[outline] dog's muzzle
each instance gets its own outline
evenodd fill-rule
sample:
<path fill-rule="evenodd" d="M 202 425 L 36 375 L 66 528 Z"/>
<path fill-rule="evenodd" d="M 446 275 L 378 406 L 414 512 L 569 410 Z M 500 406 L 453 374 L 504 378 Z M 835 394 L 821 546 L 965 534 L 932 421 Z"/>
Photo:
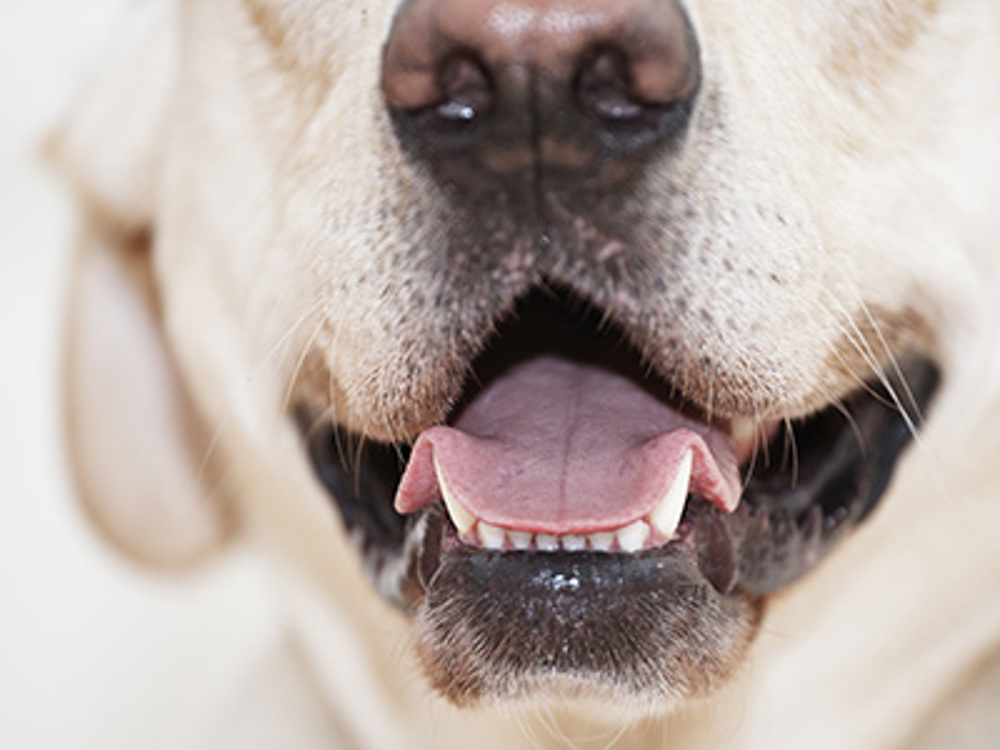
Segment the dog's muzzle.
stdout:
<path fill-rule="evenodd" d="M 512 309 L 499 304 L 487 326 L 495 332 L 483 351 L 469 361 L 466 388 L 441 424 L 429 424 L 409 442 L 385 446 L 322 421 L 323 405 L 303 403 L 298 414 L 318 476 L 331 493 L 379 591 L 416 619 L 418 649 L 432 683 L 458 704 L 520 698 L 543 691 L 644 701 L 704 694 L 731 673 L 753 638 L 767 596 L 806 574 L 877 505 L 937 386 L 938 372 L 929 359 L 911 352 L 885 378 L 807 418 L 794 421 L 715 416 L 707 403 L 690 403 L 630 342 L 652 343 L 605 301 L 580 291 L 588 265 L 570 260 L 524 271 L 526 289 Z M 699 48 L 687 17 L 673 0 L 562 3 L 479 0 L 410 0 L 401 6 L 385 50 L 382 84 L 402 153 L 438 186 L 464 227 L 452 251 L 476 247 L 479 216 L 488 227 L 498 215 L 515 229 L 494 234 L 538 233 L 554 253 L 575 243 L 556 207 L 571 206 L 583 225 L 593 205 L 607 222 L 617 221 L 604 196 L 628 191 L 654 155 L 662 161 L 683 137 L 702 86 Z"/>

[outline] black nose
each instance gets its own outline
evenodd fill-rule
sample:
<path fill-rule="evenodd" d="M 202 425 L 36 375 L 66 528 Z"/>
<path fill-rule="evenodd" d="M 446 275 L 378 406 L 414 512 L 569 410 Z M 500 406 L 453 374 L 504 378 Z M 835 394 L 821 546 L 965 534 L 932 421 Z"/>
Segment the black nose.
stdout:
<path fill-rule="evenodd" d="M 431 165 L 439 177 L 472 188 L 495 181 L 490 178 L 531 174 L 555 182 L 583 182 L 604 187 L 632 176 L 654 149 L 674 139 L 685 128 L 700 81 L 699 51 L 691 26 L 676 0 L 407 0 L 398 11 L 384 54 L 382 89 L 404 146 Z"/>

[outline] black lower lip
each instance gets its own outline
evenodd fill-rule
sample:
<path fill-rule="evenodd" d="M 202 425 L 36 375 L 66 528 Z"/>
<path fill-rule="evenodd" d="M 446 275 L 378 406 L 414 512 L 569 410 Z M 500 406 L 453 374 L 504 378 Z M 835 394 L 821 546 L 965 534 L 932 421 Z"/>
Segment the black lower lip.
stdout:
<path fill-rule="evenodd" d="M 485 694 L 494 699 L 518 699 L 559 680 L 559 694 L 567 698 L 567 682 L 597 687 L 618 687 L 639 699 L 658 700 L 671 691 L 679 695 L 703 694 L 730 671 L 735 660 L 717 648 L 716 636 L 727 640 L 735 652 L 742 652 L 764 609 L 761 599 L 737 593 L 724 595 L 707 583 L 692 552 L 679 544 L 637 554 L 496 552 L 457 547 L 445 553 L 425 597 L 416 611 L 418 652 L 435 687 L 458 704 L 475 703 Z"/>
<path fill-rule="evenodd" d="M 638 554 L 494 552 L 466 549 L 445 554 L 422 608 L 428 611 L 465 611 L 482 613 L 475 627 L 480 628 L 484 638 L 501 639 L 511 623 L 517 623 L 517 630 L 537 635 L 523 640 L 518 658 L 527 663 L 602 672 L 606 654 L 596 653 L 589 643 L 613 644 L 618 638 L 604 632 L 611 628 L 645 620 L 641 613 L 667 612 L 683 601 L 692 609 L 707 606 L 726 608 L 726 598 L 706 583 L 690 555 L 681 549 L 665 549 Z M 566 649 L 553 653 L 546 651 L 556 642 Z M 496 628 L 485 620 L 497 619 Z M 633 632 L 628 638 L 642 637 Z"/>
<path fill-rule="evenodd" d="M 678 593 L 704 587 L 696 584 L 698 576 L 690 556 L 678 549 L 667 546 L 660 550 L 629 555 L 594 552 L 547 552 L 489 551 L 466 547 L 448 552 L 443 559 L 449 570 L 434 581 L 435 585 L 444 583 L 444 578 L 450 579 L 450 584 L 477 590 L 497 601 L 518 598 L 528 603 L 538 596 L 559 600 L 562 596 L 575 607 L 582 602 L 588 607 L 600 601 L 609 594 L 617 599 L 620 592 L 626 589 L 631 593 L 660 592 Z M 615 601 L 609 600 L 605 604 L 616 610 Z"/>

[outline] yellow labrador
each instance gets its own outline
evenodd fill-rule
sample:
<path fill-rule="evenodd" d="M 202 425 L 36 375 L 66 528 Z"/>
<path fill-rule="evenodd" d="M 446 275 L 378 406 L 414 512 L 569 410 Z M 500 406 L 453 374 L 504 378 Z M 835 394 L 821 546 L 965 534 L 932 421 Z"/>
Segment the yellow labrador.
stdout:
<path fill-rule="evenodd" d="M 81 498 L 106 536 L 137 560 L 168 567 L 199 564 L 237 535 L 274 559 L 300 593 L 293 624 L 310 683 L 334 715 L 328 741 L 338 747 L 454 747 L 889 748 L 909 744 L 987 747 L 1000 648 L 1000 429 L 997 292 L 1000 273 L 1000 10 L 990 2 L 740 2 L 733 0 L 295 0 L 158 1 L 141 6 L 129 35 L 53 144 L 86 212 L 68 319 L 66 370 L 68 431 Z"/>

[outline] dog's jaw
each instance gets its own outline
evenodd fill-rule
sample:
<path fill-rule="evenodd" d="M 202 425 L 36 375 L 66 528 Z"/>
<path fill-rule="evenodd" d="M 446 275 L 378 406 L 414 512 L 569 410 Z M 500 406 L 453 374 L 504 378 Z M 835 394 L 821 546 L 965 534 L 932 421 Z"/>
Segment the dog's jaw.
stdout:
<path fill-rule="evenodd" d="M 279 247 L 303 248 L 308 271 L 297 276 L 291 297 L 325 301 L 310 314 L 285 301 L 276 339 L 303 318 L 302 335 L 292 336 L 284 372 L 294 404 L 335 416 L 338 425 L 368 441 L 411 441 L 427 428 L 446 423 L 466 384 L 470 367 L 499 324 L 534 289 L 558 287 L 588 301 L 621 326 L 650 369 L 686 398 L 721 417 L 773 420 L 802 417 L 836 402 L 912 346 L 933 352 L 942 298 L 922 296 L 934 255 L 906 249 L 917 245 L 903 222 L 890 243 L 817 223 L 815 214 L 852 215 L 862 199 L 837 195 L 838 176 L 803 184 L 787 166 L 814 158 L 836 162 L 843 154 L 812 155 L 808 145 L 789 135 L 788 154 L 776 153 L 770 138 L 782 139 L 780 125 L 757 117 L 754 102 L 766 100 L 765 90 L 737 91 L 711 63 L 706 69 L 706 85 L 686 140 L 651 164 L 643 179 L 609 197 L 571 190 L 540 192 L 544 200 L 525 206 L 514 190 L 497 205 L 440 185 L 397 146 L 388 117 L 367 88 L 356 99 L 335 101 L 309 125 L 286 136 L 295 164 L 272 168 L 275 186 L 301 198 L 281 221 L 272 241 Z M 389 568 L 415 571 L 416 544 L 381 560 L 382 590 L 413 605 L 424 593 L 414 586 L 401 593 Z M 330 175 L 379 175 L 357 192 L 331 188 Z M 336 139 L 345 128 L 374 133 L 366 148 L 348 148 Z M 355 72 L 374 91 L 378 60 L 371 56 Z M 733 643 L 741 643 L 754 619 L 748 609 Z M 908 171 L 903 169 L 885 193 L 905 190 Z M 262 102 L 264 113 L 281 111 L 284 103 Z M 421 633 L 441 633 L 425 617 Z M 893 257 L 908 257 L 913 263 L 901 270 Z M 284 126 L 274 118 L 265 124 L 278 134 Z M 818 211 L 820 205 L 835 198 L 836 210 Z M 788 582 L 777 574 L 765 591 Z M 376 33 L 358 20 L 357 34 Z M 732 645 L 734 663 L 746 645 Z M 381 531 L 396 535 L 391 519 Z M 539 197 L 534 185 L 524 194 Z"/>
<path fill-rule="evenodd" d="M 693 482 L 675 525 L 649 537 L 647 519 L 636 521 L 648 534 L 634 544 L 612 528 L 651 508 L 628 505 L 635 498 L 606 497 L 600 512 L 584 501 L 586 520 L 574 516 L 575 499 L 562 499 L 559 520 L 547 518 L 550 508 L 529 503 L 506 509 L 483 497 L 469 498 L 470 488 L 491 486 L 505 470 L 495 457 L 481 464 L 473 454 L 473 471 L 483 474 L 449 488 L 448 473 L 455 469 L 447 442 L 464 441 L 462 429 L 479 429 L 478 399 L 505 409 L 492 384 L 519 388 L 519 362 L 551 374 L 551 366 L 534 359 L 537 347 L 596 363 L 604 351 L 619 376 L 633 379 L 664 402 L 643 406 L 646 413 L 692 407 L 671 399 L 670 390 L 643 372 L 640 359 L 623 358 L 622 332 L 587 332 L 586 317 L 562 311 L 552 289 L 521 306 L 482 357 L 470 364 L 474 373 L 457 414 L 477 413 L 475 418 L 449 416 L 453 428 L 432 427 L 414 448 L 369 445 L 355 453 L 349 436 L 334 437 L 313 409 L 302 411 L 316 466 L 340 507 L 381 593 L 416 617 L 417 647 L 433 685 L 460 705 L 514 701 L 569 688 L 576 698 L 606 697 L 609 691 L 647 707 L 668 707 L 670 700 L 706 694 L 728 678 L 752 642 L 768 595 L 780 591 L 810 571 L 873 510 L 937 385 L 937 370 L 923 357 L 908 358 L 884 390 L 876 384 L 801 423 L 762 427 L 737 449 L 743 476 L 733 502 L 712 494 L 715 483 L 702 477 Z M 695 432 L 671 418 L 666 429 L 672 438 L 689 436 L 675 449 L 679 456 Z M 478 438 L 460 451 L 492 450 Z M 587 344 L 572 345 L 575 326 L 582 327 Z M 702 460 L 713 461 L 723 448 L 716 444 Z M 706 423 L 695 428 L 710 436 L 719 430 Z M 595 636 L 609 651 L 591 648 Z M 392 512 L 392 495 L 405 515 Z M 904 394 L 896 412 L 892 394 Z M 633 414 L 630 426 L 645 421 Z"/>

